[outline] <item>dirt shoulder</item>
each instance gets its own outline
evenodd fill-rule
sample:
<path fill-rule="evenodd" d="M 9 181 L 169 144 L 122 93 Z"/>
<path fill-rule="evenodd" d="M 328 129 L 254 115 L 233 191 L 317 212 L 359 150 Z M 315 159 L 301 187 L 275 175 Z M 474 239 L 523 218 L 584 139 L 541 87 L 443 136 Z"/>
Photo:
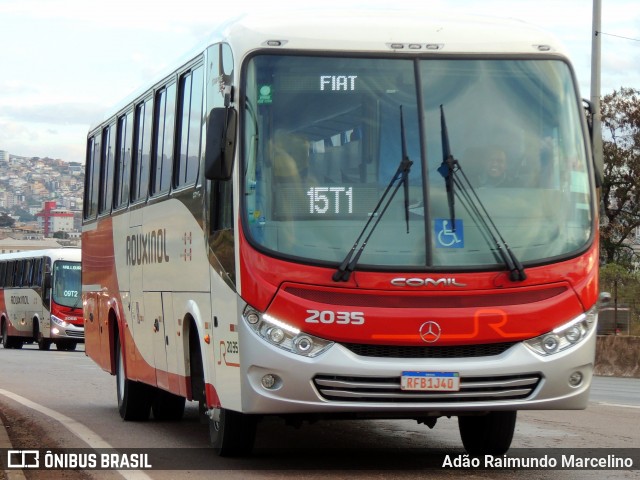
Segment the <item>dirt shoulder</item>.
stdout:
<path fill-rule="evenodd" d="M 46 431 L 42 428 L 34 421 L 29 419 L 22 415 L 17 411 L 4 404 L 0 410 L 0 420 L 4 426 L 11 442 L 12 447 L 16 449 L 22 449 L 39 448 L 43 445 L 51 446 L 49 448 L 62 448 L 54 439 L 47 435 Z M 36 470 L 26 469 L 22 471 L 27 480 L 89 480 L 94 478 L 86 472 L 79 470 Z M 4 470 L 0 469 L 0 480 L 8 480 L 8 475 Z"/>

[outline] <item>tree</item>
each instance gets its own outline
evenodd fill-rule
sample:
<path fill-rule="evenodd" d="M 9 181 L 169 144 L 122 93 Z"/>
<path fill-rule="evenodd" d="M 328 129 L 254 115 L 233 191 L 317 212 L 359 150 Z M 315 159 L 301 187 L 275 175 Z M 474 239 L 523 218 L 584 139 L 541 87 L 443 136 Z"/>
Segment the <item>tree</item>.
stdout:
<path fill-rule="evenodd" d="M 640 304 L 639 300 L 640 286 L 640 279 L 638 274 L 634 272 L 630 272 L 628 268 L 614 263 L 610 263 L 600 268 L 600 290 L 604 292 L 609 292 L 611 296 L 610 304 L 606 305 L 614 310 L 614 320 L 616 324 L 618 323 L 617 314 L 618 308 L 626 308 L 630 310 L 631 316 L 631 321 L 627 331 L 632 334 L 640 333 Z"/>
<path fill-rule="evenodd" d="M 15 220 L 8 215 L 3 213 L 4 214 L 0 214 L 0 227 L 7 228 L 12 228 L 15 222 Z"/>
<path fill-rule="evenodd" d="M 640 91 L 630 88 L 623 88 L 605 96 L 601 104 L 603 137 L 604 175 L 602 188 L 603 216 L 604 221 L 601 230 L 601 250 L 606 263 L 617 263 L 631 269 L 635 254 L 627 240 L 640 225 Z"/>

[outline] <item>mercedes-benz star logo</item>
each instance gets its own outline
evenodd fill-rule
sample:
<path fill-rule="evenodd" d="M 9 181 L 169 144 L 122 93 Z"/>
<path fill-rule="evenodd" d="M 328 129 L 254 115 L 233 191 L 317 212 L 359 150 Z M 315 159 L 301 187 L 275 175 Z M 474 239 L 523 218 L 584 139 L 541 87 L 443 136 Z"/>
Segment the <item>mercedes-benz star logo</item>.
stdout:
<path fill-rule="evenodd" d="M 441 328 L 439 324 L 433 321 L 429 321 L 424 323 L 420 326 L 419 333 L 422 340 L 427 343 L 433 343 L 437 341 L 440 337 L 441 333 Z"/>

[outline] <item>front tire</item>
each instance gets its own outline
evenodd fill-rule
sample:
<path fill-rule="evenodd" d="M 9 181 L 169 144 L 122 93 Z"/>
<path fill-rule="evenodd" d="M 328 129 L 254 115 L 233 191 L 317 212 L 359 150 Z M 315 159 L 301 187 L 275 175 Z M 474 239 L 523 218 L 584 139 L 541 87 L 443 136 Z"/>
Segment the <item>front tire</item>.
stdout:
<path fill-rule="evenodd" d="M 46 351 L 50 349 L 52 342 L 51 340 L 43 337 L 41 333 L 40 335 L 39 333 L 37 342 L 39 350 Z"/>
<path fill-rule="evenodd" d="M 458 421 L 460 434 L 465 450 L 471 455 L 502 455 L 508 451 L 510 447 L 515 429 L 517 411 L 496 411 L 480 416 L 459 416 Z"/>
<path fill-rule="evenodd" d="M 117 392 L 118 408 L 121 418 L 126 421 L 143 421 L 148 419 L 150 413 L 152 396 L 150 387 L 145 384 L 127 379 L 124 370 L 124 359 L 121 345 L 119 341 L 116 342 L 116 374 Z"/>
<path fill-rule="evenodd" d="M 215 421 L 212 419 L 209 420 L 209 425 L 211 444 L 219 456 L 224 457 L 232 457 L 246 455 L 252 452 L 256 432 L 257 422 L 255 417 L 230 410 L 222 408 L 220 411 L 219 420 Z"/>

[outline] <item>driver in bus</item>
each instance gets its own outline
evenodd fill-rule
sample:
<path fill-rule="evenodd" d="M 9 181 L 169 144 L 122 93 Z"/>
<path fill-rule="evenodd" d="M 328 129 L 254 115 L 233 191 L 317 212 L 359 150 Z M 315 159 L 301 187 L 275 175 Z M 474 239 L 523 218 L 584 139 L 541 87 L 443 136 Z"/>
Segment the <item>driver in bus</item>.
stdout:
<path fill-rule="evenodd" d="M 286 132 L 282 128 L 275 132 L 271 148 L 271 153 L 273 161 L 273 170 L 274 176 L 277 181 L 299 181 L 307 176 L 309 168 L 309 153 L 310 145 L 306 138 L 300 135 Z"/>

